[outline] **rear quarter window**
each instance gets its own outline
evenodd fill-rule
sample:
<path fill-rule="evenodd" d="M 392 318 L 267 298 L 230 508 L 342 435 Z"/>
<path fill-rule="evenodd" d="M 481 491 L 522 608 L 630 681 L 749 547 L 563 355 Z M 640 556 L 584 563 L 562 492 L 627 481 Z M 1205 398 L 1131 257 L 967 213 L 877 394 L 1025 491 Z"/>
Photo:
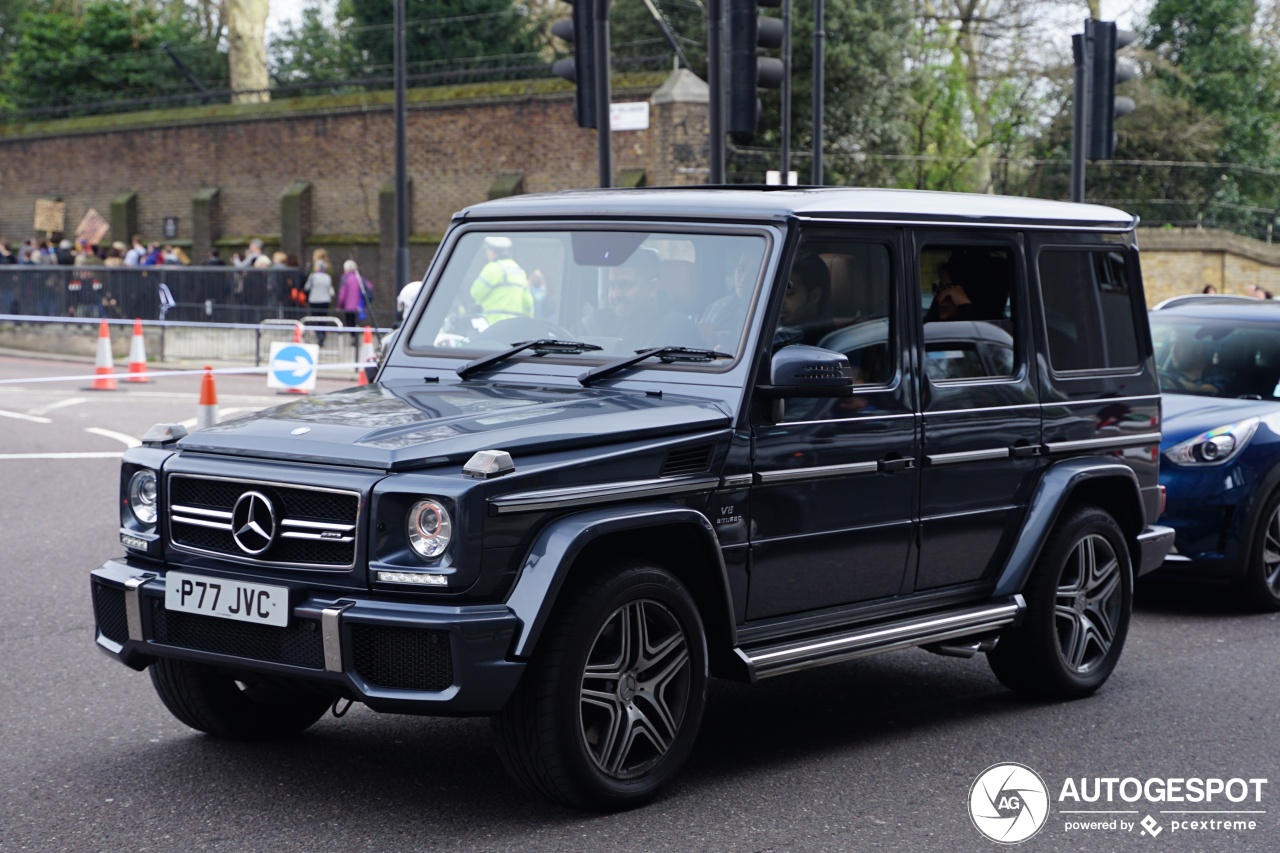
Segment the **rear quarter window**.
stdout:
<path fill-rule="evenodd" d="M 1073 249 L 1045 249 L 1039 254 L 1038 268 L 1049 347 L 1050 363 L 1055 371 L 1101 370 L 1133 368 L 1141 363 L 1133 298 L 1131 259 L 1126 252 L 1112 250 Z"/>

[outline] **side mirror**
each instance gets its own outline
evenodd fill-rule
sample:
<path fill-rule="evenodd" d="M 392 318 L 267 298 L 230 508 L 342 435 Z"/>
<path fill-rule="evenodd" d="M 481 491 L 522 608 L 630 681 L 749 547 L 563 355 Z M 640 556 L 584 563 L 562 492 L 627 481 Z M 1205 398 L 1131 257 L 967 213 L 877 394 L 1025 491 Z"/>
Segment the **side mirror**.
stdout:
<path fill-rule="evenodd" d="M 782 348 L 773 355 L 770 371 L 770 385 L 759 386 L 759 392 L 769 398 L 802 397 L 848 397 L 854 384 L 852 370 L 848 359 L 844 354 L 806 345 L 790 345 Z"/>

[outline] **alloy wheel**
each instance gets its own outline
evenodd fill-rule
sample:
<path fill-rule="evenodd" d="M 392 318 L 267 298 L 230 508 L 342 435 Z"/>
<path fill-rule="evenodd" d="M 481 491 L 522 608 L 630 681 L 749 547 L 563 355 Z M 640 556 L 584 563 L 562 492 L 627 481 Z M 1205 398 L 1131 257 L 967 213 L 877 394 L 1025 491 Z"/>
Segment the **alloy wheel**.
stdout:
<path fill-rule="evenodd" d="M 669 751 L 679 731 L 690 699 L 691 663 L 688 640 L 680 623 L 668 607 L 649 599 L 626 603 L 607 618 L 592 644 L 581 681 L 579 712 L 582 740 L 594 764 L 603 773 L 619 781 L 638 777 L 653 767 Z"/>
<path fill-rule="evenodd" d="M 1105 659 L 1115 640 L 1120 624 L 1123 602 L 1121 564 L 1110 542 L 1099 534 L 1088 534 L 1078 541 L 1066 560 L 1055 595 L 1055 618 L 1060 652 L 1067 667 L 1079 675 L 1089 673 Z"/>

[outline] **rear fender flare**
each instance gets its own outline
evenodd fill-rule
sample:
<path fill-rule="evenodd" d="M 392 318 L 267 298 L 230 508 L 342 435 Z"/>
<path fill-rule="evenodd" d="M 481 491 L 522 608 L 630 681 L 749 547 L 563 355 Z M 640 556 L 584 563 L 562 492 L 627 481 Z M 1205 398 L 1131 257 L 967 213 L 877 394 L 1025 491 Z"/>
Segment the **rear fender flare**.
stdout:
<path fill-rule="evenodd" d="M 576 513 L 556 519 L 540 533 L 528 552 L 515 585 L 505 603 L 522 622 L 512 645 L 512 655 L 520 659 L 529 658 L 576 559 L 590 543 L 610 534 L 647 528 L 693 527 L 705 541 L 708 555 L 714 555 L 711 583 L 715 600 L 706 604 L 725 609 L 719 618 L 704 618 L 709 633 L 717 623 L 728 626 L 728 635 L 709 639 L 728 643 L 728 649 L 736 645 L 736 632 L 725 565 L 717 537 L 709 520 L 701 512 L 666 502 L 625 507 L 603 508 Z"/>
<path fill-rule="evenodd" d="M 1127 529 L 1124 518 L 1117 518 L 1129 540 L 1132 555 L 1134 537 L 1142 530 L 1143 508 L 1141 490 L 1136 474 L 1125 464 L 1094 457 L 1079 457 L 1059 461 L 1048 468 L 1035 489 L 1020 536 L 998 579 L 994 593 L 997 598 L 1020 593 L 1062 511 L 1082 484 L 1112 479 L 1116 501 L 1132 501 L 1139 523 L 1136 530 Z"/>

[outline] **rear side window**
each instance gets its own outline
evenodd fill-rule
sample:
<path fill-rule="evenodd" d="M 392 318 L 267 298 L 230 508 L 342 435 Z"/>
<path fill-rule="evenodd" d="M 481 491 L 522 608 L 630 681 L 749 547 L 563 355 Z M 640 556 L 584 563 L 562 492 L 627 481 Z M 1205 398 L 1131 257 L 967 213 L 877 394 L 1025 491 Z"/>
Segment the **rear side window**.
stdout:
<path fill-rule="evenodd" d="M 1140 359 L 1127 253 L 1111 250 L 1047 249 L 1039 255 L 1039 274 L 1044 304 L 1051 365 L 1055 371 L 1099 370 L 1137 367 Z"/>

